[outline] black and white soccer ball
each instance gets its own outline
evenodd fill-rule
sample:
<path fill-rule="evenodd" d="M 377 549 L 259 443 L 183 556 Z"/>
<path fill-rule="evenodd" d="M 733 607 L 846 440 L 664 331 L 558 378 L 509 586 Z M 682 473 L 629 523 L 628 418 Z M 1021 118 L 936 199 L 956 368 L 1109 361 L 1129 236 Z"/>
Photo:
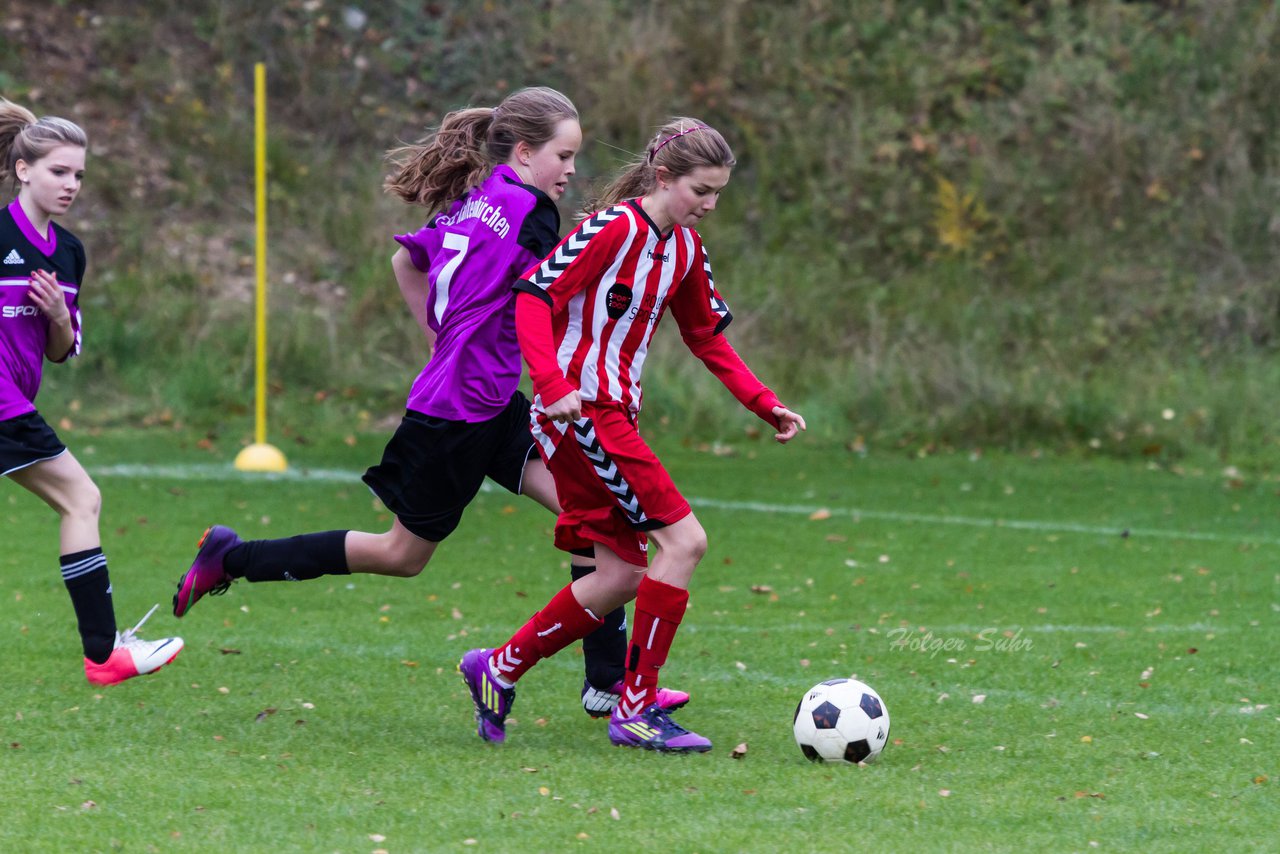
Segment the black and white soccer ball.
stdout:
<path fill-rule="evenodd" d="M 863 682 L 849 678 L 827 680 L 816 685 L 805 694 L 797 705 L 793 725 L 795 739 L 805 757 L 815 762 L 872 763 L 879 757 L 887 742 L 890 726 L 889 712 L 878 693 Z"/>

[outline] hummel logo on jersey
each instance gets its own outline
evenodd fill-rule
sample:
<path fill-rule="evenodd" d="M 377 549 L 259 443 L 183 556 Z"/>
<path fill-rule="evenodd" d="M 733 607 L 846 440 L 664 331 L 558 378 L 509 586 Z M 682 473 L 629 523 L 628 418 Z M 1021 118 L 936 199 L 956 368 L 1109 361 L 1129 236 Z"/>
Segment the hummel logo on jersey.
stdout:
<path fill-rule="evenodd" d="M 11 249 L 9 253 L 5 257 L 3 261 L 3 265 L 18 265 L 26 263 L 16 249 Z"/>

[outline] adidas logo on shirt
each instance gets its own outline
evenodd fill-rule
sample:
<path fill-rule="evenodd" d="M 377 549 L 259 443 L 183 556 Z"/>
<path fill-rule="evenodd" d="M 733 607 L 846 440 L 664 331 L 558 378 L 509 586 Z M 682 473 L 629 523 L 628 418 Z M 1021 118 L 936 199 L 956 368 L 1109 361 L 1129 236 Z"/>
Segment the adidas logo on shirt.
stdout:
<path fill-rule="evenodd" d="M 16 249 L 11 249 L 9 253 L 5 257 L 3 261 L 3 265 L 19 265 L 25 263 L 23 258 L 19 254 Z"/>

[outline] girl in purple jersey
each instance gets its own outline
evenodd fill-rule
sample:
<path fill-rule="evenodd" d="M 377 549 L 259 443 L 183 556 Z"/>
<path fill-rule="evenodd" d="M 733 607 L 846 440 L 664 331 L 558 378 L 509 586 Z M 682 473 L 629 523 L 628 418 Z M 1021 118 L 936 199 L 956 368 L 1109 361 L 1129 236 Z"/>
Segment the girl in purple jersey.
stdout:
<path fill-rule="evenodd" d="M 100 490 L 34 407 L 45 358 L 60 363 L 80 352 L 79 293 L 87 261 L 82 243 L 52 219 L 65 213 L 78 195 L 84 173 L 88 137 L 78 125 L 57 117 L 38 118 L 28 110 L 0 97 L 0 181 L 17 182 L 18 196 L 0 212 L 0 474 L 43 499 L 60 517 L 59 542 L 61 572 L 76 614 L 83 648 L 86 678 L 95 685 L 110 685 L 154 671 L 173 660 L 184 645 L 179 637 L 146 642 L 134 634 L 142 623 L 122 633 L 117 632 L 112 600 L 112 588 L 99 534 Z"/>
<path fill-rule="evenodd" d="M 518 389 L 522 366 L 516 334 L 513 285 L 521 273 L 552 250 L 559 240 L 559 214 L 555 204 L 568 186 L 582 138 L 576 108 L 563 93 L 540 87 L 517 91 L 495 106 L 452 111 L 422 140 L 389 153 L 395 169 L 385 185 L 389 192 L 430 212 L 426 224 L 418 232 L 394 237 L 400 246 L 391 263 L 401 294 L 432 347 L 432 356 L 412 385 L 402 420 L 380 460 L 362 479 L 396 516 L 389 531 L 380 534 L 343 530 L 245 542 L 230 528 L 216 524 L 204 533 L 194 563 L 179 582 L 173 613 L 181 618 L 203 595 L 224 593 L 233 580 L 264 581 L 299 580 L 358 572 L 407 577 L 418 575 L 459 522 L 487 475 L 512 493 L 526 494 L 553 512 L 559 513 L 554 482 L 534 447 L 529 428 L 529 401 Z M 625 637 L 624 613 L 620 608 L 600 635 L 585 641 L 589 675 L 583 690 L 584 709 L 599 716 L 608 715 L 618 698 L 613 689 L 624 673 Z M 574 559 L 575 578 L 593 571 L 589 548 Z"/>

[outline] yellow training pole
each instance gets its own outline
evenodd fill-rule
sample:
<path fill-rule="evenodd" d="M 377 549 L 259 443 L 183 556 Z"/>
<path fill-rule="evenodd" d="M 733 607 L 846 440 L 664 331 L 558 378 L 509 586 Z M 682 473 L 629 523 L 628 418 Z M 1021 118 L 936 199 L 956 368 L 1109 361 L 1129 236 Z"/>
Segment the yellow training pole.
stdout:
<path fill-rule="evenodd" d="M 256 241 L 256 302 L 255 313 L 256 341 L 255 442 L 241 450 L 235 460 L 235 467 L 241 471 L 278 472 L 287 470 L 287 462 L 281 451 L 266 442 L 266 419 L 267 349 L 266 322 L 267 300 L 266 261 L 266 92 L 264 63 L 256 63 L 254 71 L 255 123 L 255 181 Z"/>

